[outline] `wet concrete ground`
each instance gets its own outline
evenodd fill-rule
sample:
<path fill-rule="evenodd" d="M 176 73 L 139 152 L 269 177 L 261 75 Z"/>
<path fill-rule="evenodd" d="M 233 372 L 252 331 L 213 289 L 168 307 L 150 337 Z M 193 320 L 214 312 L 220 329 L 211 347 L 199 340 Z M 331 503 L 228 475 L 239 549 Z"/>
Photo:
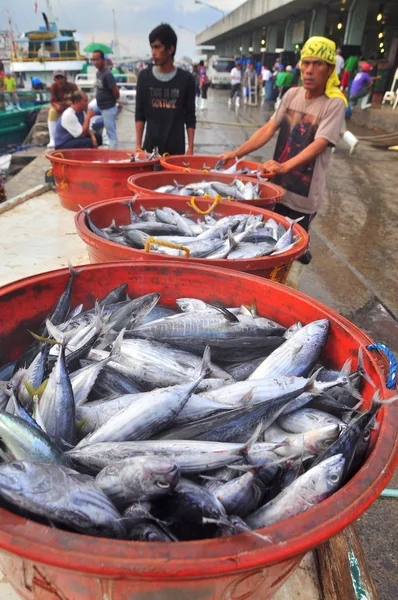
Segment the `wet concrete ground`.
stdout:
<path fill-rule="evenodd" d="M 312 226 L 311 250 L 314 258 L 311 264 L 303 269 L 299 289 L 336 310 L 364 329 L 374 340 L 387 343 L 398 356 L 398 300 L 396 278 L 398 271 L 398 237 L 396 233 L 398 218 L 398 206 L 396 200 L 396 154 L 360 142 L 354 155 L 350 156 L 346 145 L 340 141 L 330 163 L 324 204 Z M 396 524 L 396 500 L 381 498 L 357 522 L 371 574 L 381 600 L 398 599 Z M 265 122 L 273 112 L 271 107 L 241 107 L 238 112 L 227 107 L 227 91 L 209 90 L 208 110 L 198 112 L 199 123 L 196 131 L 195 150 L 197 154 L 217 154 L 238 146 L 250 137 L 256 128 L 236 127 L 237 123 L 257 126 Z M 133 107 L 126 105 L 118 121 L 120 146 L 131 149 L 135 146 Z M 254 159 L 264 161 L 273 157 L 275 139 L 253 155 Z M 394 476 L 389 487 L 398 487 L 398 477 Z M 356 132 L 369 136 L 369 131 L 354 128 Z M 227 126 L 214 123 L 228 121 L 236 126 Z"/>

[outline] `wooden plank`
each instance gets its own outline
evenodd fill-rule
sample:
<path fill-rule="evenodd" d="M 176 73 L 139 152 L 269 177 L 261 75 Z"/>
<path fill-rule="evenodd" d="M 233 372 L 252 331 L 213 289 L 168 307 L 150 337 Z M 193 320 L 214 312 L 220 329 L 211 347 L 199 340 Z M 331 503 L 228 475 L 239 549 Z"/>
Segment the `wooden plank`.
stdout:
<path fill-rule="evenodd" d="M 355 526 L 350 526 L 332 539 L 318 547 L 315 552 L 317 561 L 319 580 L 323 594 L 323 600 L 378 600 L 377 593 L 368 571 L 363 550 Z"/>

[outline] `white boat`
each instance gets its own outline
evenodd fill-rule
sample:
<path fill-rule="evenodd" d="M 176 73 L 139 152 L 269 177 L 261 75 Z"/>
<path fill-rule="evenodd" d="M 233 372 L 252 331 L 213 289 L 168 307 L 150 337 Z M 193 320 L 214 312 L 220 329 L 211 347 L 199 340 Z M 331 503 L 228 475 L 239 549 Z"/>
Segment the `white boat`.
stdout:
<path fill-rule="evenodd" d="M 31 79 L 35 77 L 40 79 L 44 86 L 49 87 L 53 82 L 53 73 L 57 70 L 63 70 L 70 81 L 74 81 L 77 74 L 83 70 L 83 66 L 87 63 L 85 57 L 80 52 L 79 43 L 75 37 L 75 30 L 59 28 L 52 17 L 50 2 L 47 0 L 47 11 L 49 18 L 43 13 L 45 24 L 36 30 L 28 31 L 18 38 L 13 40 L 13 53 L 10 60 L 10 69 L 16 78 L 19 88 L 32 89 Z"/>

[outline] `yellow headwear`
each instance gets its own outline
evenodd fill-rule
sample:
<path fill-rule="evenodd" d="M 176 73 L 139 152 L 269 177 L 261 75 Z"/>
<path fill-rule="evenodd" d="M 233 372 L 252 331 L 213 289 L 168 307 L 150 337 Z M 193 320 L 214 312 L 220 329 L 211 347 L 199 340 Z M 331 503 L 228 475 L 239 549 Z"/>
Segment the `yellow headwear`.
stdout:
<path fill-rule="evenodd" d="M 336 65 L 336 43 L 327 38 L 318 36 L 313 36 L 306 41 L 301 51 L 301 59 L 310 58 L 312 57 L 320 59 L 331 65 Z M 329 98 L 341 98 L 347 107 L 347 99 L 339 88 L 340 81 L 335 68 L 334 68 L 326 84 L 325 94 Z"/>

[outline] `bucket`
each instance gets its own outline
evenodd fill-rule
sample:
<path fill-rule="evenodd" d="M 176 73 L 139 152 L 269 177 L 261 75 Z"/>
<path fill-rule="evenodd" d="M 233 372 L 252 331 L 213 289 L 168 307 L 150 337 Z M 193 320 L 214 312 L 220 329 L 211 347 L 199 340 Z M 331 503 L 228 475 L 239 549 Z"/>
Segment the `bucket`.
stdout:
<path fill-rule="evenodd" d="M 371 450 L 365 464 L 345 486 L 330 498 L 306 512 L 260 531 L 268 540 L 245 534 L 227 538 L 171 543 L 149 543 L 111 540 L 81 535 L 46 526 L 0 508 L 0 567 L 20 595 L 27 600 L 178 600 L 269 600 L 296 567 L 305 553 L 338 533 L 353 522 L 375 501 L 395 470 L 398 447 L 397 431 L 398 405 L 394 403 L 378 412 L 379 428 L 372 433 Z M 73 307 L 82 302 L 93 304 L 95 298 L 102 296 L 114 286 L 126 282 L 130 297 L 157 291 L 162 291 L 162 305 L 173 306 L 176 298 L 189 295 L 210 302 L 220 302 L 226 305 L 251 304 L 256 298 L 259 313 L 289 326 L 299 319 L 305 324 L 314 319 L 325 318 L 330 319 L 330 332 L 321 361 L 329 367 L 340 368 L 348 357 L 352 357 L 354 369 L 359 346 L 363 346 L 365 367 L 384 398 L 391 394 L 384 386 L 383 362 L 365 349 L 371 341 L 363 332 L 337 313 L 303 294 L 262 278 L 223 269 L 163 262 L 121 263 L 81 266 L 73 286 Z M 13 357 L 31 342 L 27 329 L 36 329 L 64 290 L 69 278 L 68 269 L 33 276 L 0 288 L 0 364 Z M 365 381 L 363 394 L 367 407 L 374 389 Z"/>
<path fill-rule="evenodd" d="M 172 257 L 154 252 L 147 252 L 118 244 L 100 237 L 89 229 L 84 211 L 79 211 L 75 217 L 75 223 L 78 234 L 87 246 L 90 262 L 94 263 L 127 260 L 139 261 L 148 260 L 163 260 L 181 263 L 199 264 L 226 268 L 253 274 L 284 283 L 289 272 L 292 262 L 304 253 L 308 246 L 309 238 L 308 234 L 299 224 L 294 224 L 293 233 L 299 238 L 294 247 L 282 254 L 274 256 L 232 260 L 224 259 L 214 260 L 203 258 Z M 113 218 L 118 225 L 126 225 L 130 223 L 129 208 L 123 203 L 131 199 L 126 197 L 109 200 L 94 204 L 87 208 L 94 223 L 98 228 L 107 227 Z M 185 198 L 166 197 L 167 199 L 156 197 L 141 197 L 133 206 L 133 210 L 139 214 L 141 205 L 147 210 L 161 209 L 165 205 L 194 219 L 199 216 Z M 216 208 L 217 214 L 221 217 L 237 214 L 263 215 L 264 222 L 271 217 L 288 228 L 289 224 L 287 219 L 275 213 L 259 208 L 236 202 L 222 202 Z M 211 207 L 212 202 L 208 200 L 196 199 L 195 204 L 203 212 Z"/>
<path fill-rule="evenodd" d="M 172 171 L 202 173 L 206 173 L 206 167 L 214 168 L 219 158 L 219 157 L 212 155 L 175 155 L 160 158 L 160 163 L 164 169 Z M 237 170 L 245 168 L 256 171 L 261 170 L 262 166 L 261 163 L 248 160 L 239 160 L 237 163 Z M 234 165 L 236 161 L 233 159 L 229 159 L 223 163 L 223 168 L 228 168 Z M 257 179 L 257 174 L 252 175 L 245 175 Z"/>
<path fill-rule="evenodd" d="M 202 181 L 217 181 L 227 184 L 232 184 L 235 178 L 234 175 L 219 174 L 213 173 L 203 174 L 165 171 L 161 171 L 151 175 L 147 173 L 130 176 L 127 182 L 128 188 L 135 193 L 150 196 L 161 194 L 153 190 L 164 185 L 173 185 L 175 181 L 184 186 L 190 183 Z M 280 202 L 284 194 L 284 189 L 274 184 L 267 182 L 259 182 L 259 194 L 260 198 L 247 201 L 238 200 L 239 202 L 272 210 L 277 202 Z M 245 183 L 249 182 L 253 183 L 253 179 L 246 176 L 239 176 L 239 180 Z M 182 198 L 181 196 L 161 193 L 162 197 Z"/>
<path fill-rule="evenodd" d="M 46 158 L 51 162 L 57 192 L 63 207 L 73 211 L 79 210 L 79 206 L 86 206 L 100 200 L 130 193 L 126 181 L 129 176 L 142 172 L 153 171 L 155 165 L 159 164 L 159 160 L 137 162 L 115 163 L 107 162 L 111 160 L 126 160 L 131 158 L 134 151 L 91 149 L 68 149 L 64 150 L 57 150 L 46 154 Z M 142 152 L 142 158 L 145 158 L 146 154 Z"/>

